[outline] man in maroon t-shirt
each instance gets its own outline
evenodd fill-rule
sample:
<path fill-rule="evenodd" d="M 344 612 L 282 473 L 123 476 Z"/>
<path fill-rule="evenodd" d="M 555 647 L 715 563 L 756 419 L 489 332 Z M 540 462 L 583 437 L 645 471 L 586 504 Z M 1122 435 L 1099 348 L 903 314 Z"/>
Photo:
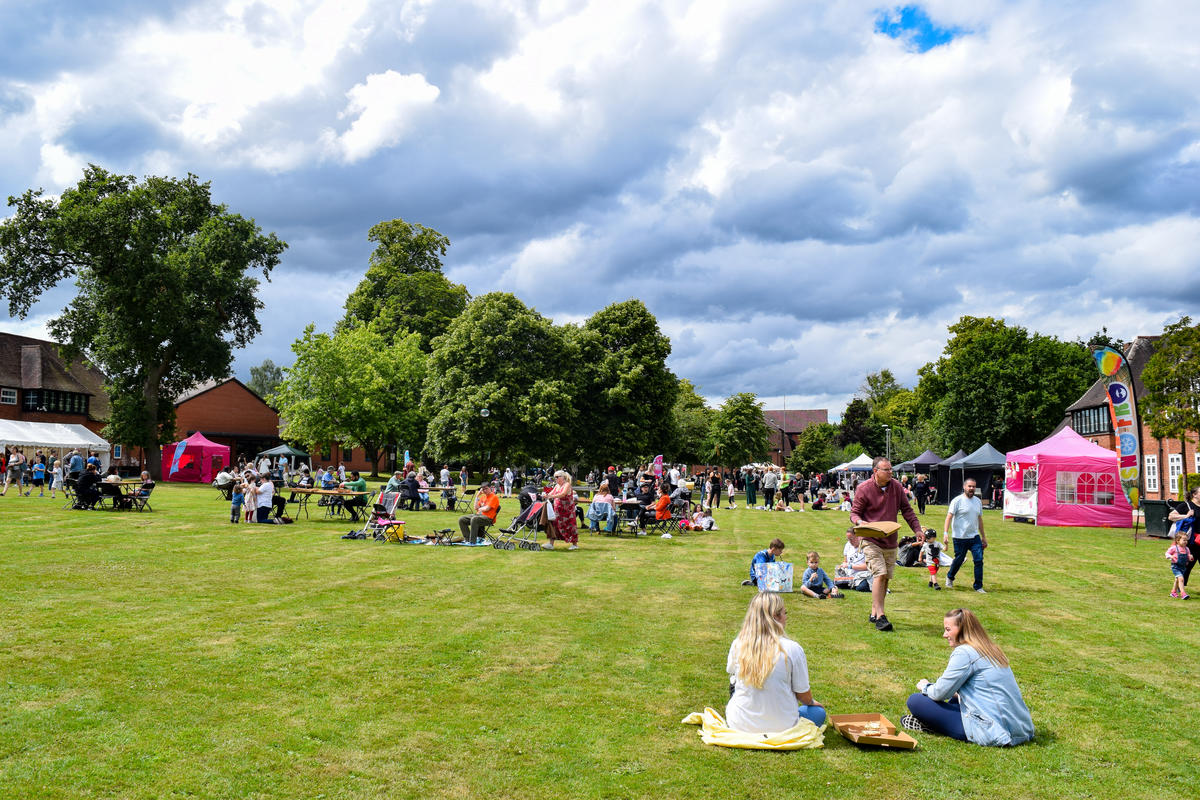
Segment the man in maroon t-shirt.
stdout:
<path fill-rule="evenodd" d="M 892 465 L 885 457 L 876 457 L 872 465 L 873 479 L 862 482 L 856 489 L 850 513 L 851 523 L 856 526 L 870 522 L 895 522 L 898 510 L 918 537 L 923 534 L 919 519 L 913 510 L 900 483 L 892 478 Z M 885 537 L 859 537 L 859 546 L 866 557 L 866 562 L 872 574 L 872 608 L 869 620 L 880 631 L 891 631 L 893 627 L 883 611 L 889 580 L 893 576 L 897 555 L 898 535 L 894 532 Z"/>

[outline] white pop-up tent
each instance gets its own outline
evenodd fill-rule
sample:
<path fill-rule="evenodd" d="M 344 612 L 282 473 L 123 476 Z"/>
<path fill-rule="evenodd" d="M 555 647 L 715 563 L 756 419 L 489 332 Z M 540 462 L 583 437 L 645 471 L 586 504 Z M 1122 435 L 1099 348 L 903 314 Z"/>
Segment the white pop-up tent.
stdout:
<path fill-rule="evenodd" d="M 47 423 L 6 420 L 0 420 L 0 445 L 11 447 L 56 449 L 62 451 L 78 448 L 81 452 L 92 451 L 97 453 L 103 468 L 107 469 L 110 458 L 111 444 L 80 424 Z"/>

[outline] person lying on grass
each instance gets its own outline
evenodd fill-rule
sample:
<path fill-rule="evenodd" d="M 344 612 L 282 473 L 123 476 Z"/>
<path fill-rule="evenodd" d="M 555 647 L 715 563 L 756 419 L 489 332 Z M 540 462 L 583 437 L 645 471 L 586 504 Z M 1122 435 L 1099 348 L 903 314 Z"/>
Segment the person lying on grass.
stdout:
<path fill-rule="evenodd" d="M 902 717 L 901 723 L 906 729 L 936 733 L 985 746 L 1005 746 L 1021 744 L 1034 738 L 1034 729 L 1031 717 L 1004 652 L 989 637 L 978 618 L 968 609 L 958 608 L 945 613 L 943 637 L 953 649 L 947 668 L 935 683 L 922 678 L 917 684 L 918 692 L 908 697 L 907 706 L 911 713 Z"/>
<path fill-rule="evenodd" d="M 732 643 L 727 658 L 727 671 L 731 681 L 731 697 L 726 708 L 725 718 L 730 728 L 747 733 L 774 733 L 790 730 L 804 717 L 820 727 L 826 720 L 826 710 L 812 695 L 804 650 L 796 641 L 785 637 L 786 611 L 782 597 L 775 592 L 760 592 L 753 597 L 738 635 Z"/>

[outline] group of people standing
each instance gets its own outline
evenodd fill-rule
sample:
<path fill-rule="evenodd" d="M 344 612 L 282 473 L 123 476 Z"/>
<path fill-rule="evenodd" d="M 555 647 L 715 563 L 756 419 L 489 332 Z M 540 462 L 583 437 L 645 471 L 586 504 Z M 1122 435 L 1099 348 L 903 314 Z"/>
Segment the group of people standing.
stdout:
<path fill-rule="evenodd" d="M 96 453 L 90 451 L 85 459 L 78 449 L 73 449 L 62 459 L 52 453 L 46 454 L 39 448 L 29 457 L 21 447 L 5 448 L 0 458 L 0 472 L 3 476 L 3 487 L 0 491 L 0 496 L 6 496 L 9 488 L 15 485 L 18 496 L 30 496 L 35 488 L 42 497 L 48 489 L 52 498 L 56 497 L 56 491 L 62 488 L 66 478 L 78 479 L 89 465 L 93 465 L 98 473 L 102 462 Z"/>

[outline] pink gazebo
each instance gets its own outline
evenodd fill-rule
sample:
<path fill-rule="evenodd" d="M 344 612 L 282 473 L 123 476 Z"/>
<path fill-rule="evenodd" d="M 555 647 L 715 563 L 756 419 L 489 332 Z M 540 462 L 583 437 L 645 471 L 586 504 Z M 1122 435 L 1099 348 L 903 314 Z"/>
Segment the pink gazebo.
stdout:
<path fill-rule="evenodd" d="M 1124 493 L 1119 476 L 1117 454 L 1085 439 L 1068 426 L 1038 444 L 1006 453 L 1004 516 L 1030 519 L 1043 526 L 1132 527 L 1132 508 Z"/>
<path fill-rule="evenodd" d="M 230 448 L 207 439 L 198 432 L 181 441 L 165 447 L 163 455 L 164 479 L 170 481 L 211 483 L 215 475 L 221 467 L 230 464 Z"/>

